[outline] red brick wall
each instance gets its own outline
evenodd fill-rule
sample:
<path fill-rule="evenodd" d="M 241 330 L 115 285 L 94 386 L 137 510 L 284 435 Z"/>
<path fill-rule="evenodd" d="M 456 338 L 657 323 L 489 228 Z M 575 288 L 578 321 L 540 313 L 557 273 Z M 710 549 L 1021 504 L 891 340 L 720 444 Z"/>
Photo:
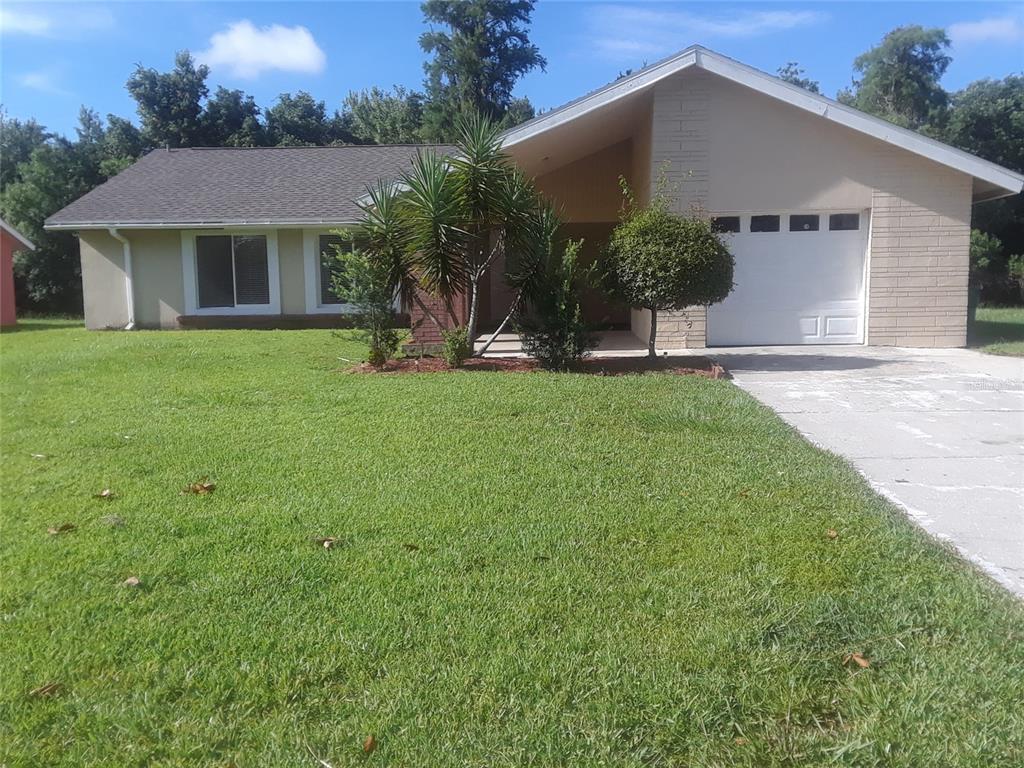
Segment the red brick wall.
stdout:
<path fill-rule="evenodd" d="M 419 296 L 423 303 L 446 328 L 450 328 L 465 324 L 468 319 L 468 310 L 464 297 L 457 297 L 453 303 L 454 315 L 449 312 L 444 302 L 440 299 L 420 291 Z M 430 317 L 426 315 L 417 303 L 413 302 L 410 312 L 412 336 L 412 344 L 427 346 L 438 345 L 442 343 L 440 330 Z"/>

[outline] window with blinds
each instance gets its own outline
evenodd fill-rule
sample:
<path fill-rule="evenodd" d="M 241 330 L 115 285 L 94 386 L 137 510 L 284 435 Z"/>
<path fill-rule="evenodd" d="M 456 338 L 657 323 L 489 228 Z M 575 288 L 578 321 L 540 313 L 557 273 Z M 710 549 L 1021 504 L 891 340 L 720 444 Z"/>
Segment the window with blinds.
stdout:
<path fill-rule="evenodd" d="M 270 301 L 270 288 L 266 237 L 262 235 L 202 235 L 196 237 L 196 250 L 198 293 L 198 307 L 203 308 L 228 308 L 247 305 L 268 305 Z"/>
<path fill-rule="evenodd" d="M 348 242 L 338 235 L 324 234 L 319 236 L 319 293 L 321 305 L 337 305 L 343 303 L 334 291 L 332 275 L 340 269 L 340 265 L 337 259 L 337 249 L 348 250 L 349 246 Z"/>

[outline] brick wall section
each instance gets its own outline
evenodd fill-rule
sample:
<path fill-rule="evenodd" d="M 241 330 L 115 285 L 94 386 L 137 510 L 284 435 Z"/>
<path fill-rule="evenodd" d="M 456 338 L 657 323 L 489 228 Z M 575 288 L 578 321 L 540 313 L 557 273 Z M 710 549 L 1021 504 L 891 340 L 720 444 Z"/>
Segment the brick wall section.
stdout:
<path fill-rule="evenodd" d="M 656 86 L 652 108 L 651 179 L 653 196 L 661 177 L 667 182 L 666 192 L 672 197 L 674 211 L 684 214 L 706 207 L 710 178 L 709 148 L 711 80 L 701 72 L 689 77 L 668 79 Z M 685 310 L 659 312 L 656 343 L 659 348 L 670 349 L 702 347 L 706 346 L 706 308 L 692 307 Z"/>
<path fill-rule="evenodd" d="M 415 301 L 409 311 L 413 345 L 427 348 L 439 346 L 442 341 L 440 329 L 422 310 Z M 455 300 L 455 316 L 449 313 L 443 301 L 422 291 L 419 295 L 423 302 L 446 328 L 450 328 L 465 324 L 468 318 L 464 300 Z"/>
<path fill-rule="evenodd" d="M 880 150 L 872 203 L 866 343 L 870 344 L 918 347 L 961 347 L 966 345 L 970 225 L 972 182 L 971 177 L 887 147 Z"/>

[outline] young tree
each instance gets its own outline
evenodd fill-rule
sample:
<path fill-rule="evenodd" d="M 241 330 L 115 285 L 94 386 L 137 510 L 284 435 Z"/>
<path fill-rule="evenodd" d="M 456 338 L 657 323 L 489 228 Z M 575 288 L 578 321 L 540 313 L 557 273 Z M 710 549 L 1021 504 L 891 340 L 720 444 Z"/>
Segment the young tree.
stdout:
<path fill-rule="evenodd" d="M 359 92 L 350 92 L 344 101 L 343 118 L 347 129 L 357 141 L 375 144 L 420 143 L 423 117 L 423 96 L 418 92 L 408 90 L 401 86 L 396 86 L 392 91 L 386 92 L 376 87 Z"/>
<path fill-rule="evenodd" d="M 186 147 L 203 145 L 202 105 L 208 94 L 206 82 L 210 70 L 204 65 L 196 66 L 192 57 L 186 50 L 176 54 L 174 70 L 164 73 L 138 65 L 125 86 L 136 101 L 144 136 L 149 143 L 155 146 Z"/>
<path fill-rule="evenodd" d="M 332 270 L 332 283 L 336 294 L 344 301 L 355 308 L 358 320 L 364 326 L 365 338 L 369 348 L 369 361 L 375 368 L 382 368 L 396 353 L 401 337 L 395 327 L 394 304 L 398 290 L 391 279 L 391 270 L 386 254 L 373 249 L 351 248 L 335 246 L 336 268 Z M 352 242 L 351 232 L 338 232 L 346 239 Z"/>
<path fill-rule="evenodd" d="M 777 70 L 778 77 L 783 80 L 799 87 L 820 95 L 820 82 L 804 77 L 805 71 L 798 63 L 790 61 L 782 67 Z"/>
<path fill-rule="evenodd" d="M 857 57 L 852 65 L 861 77 L 854 80 L 853 89 L 841 92 L 838 99 L 861 110 L 884 118 L 902 126 L 916 129 L 935 125 L 941 121 L 949 97 L 939 83 L 951 61 L 947 51 L 951 42 L 943 29 L 926 29 L 917 25 L 896 28 L 884 36 L 880 44 Z"/>
<path fill-rule="evenodd" d="M 502 122 L 513 103 L 512 91 L 519 78 L 536 68 L 544 69 L 546 61 L 529 39 L 528 31 L 535 0 L 427 0 L 421 5 L 426 23 L 440 27 L 421 34 L 420 45 L 433 58 L 425 64 L 427 99 L 424 132 L 426 138 L 433 141 L 450 141 L 456 134 L 457 115 L 477 112 L 496 124 Z M 521 115 L 524 107 L 521 103 L 517 109 Z"/>
<path fill-rule="evenodd" d="M 710 221 L 703 218 L 679 216 L 671 212 L 667 198 L 660 191 L 645 209 L 627 205 L 622 222 L 614 229 L 604 252 L 606 276 L 610 290 L 631 306 L 649 309 L 651 321 L 647 355 L 654 359 L 658 311 L 679 310 L 692 306 L 713 304 L 724 300 L 731 290 L 734 264 L 732 256 L 721 239 L 712 229 Z M 632 198 L 627 190 L 627 202 Z"/>

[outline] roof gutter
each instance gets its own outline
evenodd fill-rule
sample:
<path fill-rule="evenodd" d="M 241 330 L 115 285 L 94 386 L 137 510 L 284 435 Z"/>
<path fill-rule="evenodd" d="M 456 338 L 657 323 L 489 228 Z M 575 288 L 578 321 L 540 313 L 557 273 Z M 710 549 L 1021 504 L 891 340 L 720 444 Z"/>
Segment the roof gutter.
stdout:
<path fill-rule="evenodd" d="M 116 227 L 109 227 L 108 233 L 122 244 L 125 278 L 126 302 L 128 321 L 123 330 L 132 330 L 135 326 L 135 319 L 132 260 L 131 243 L 124 235 L 120 233 Z"/>

